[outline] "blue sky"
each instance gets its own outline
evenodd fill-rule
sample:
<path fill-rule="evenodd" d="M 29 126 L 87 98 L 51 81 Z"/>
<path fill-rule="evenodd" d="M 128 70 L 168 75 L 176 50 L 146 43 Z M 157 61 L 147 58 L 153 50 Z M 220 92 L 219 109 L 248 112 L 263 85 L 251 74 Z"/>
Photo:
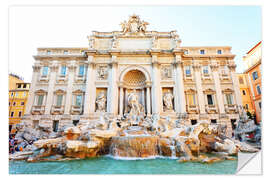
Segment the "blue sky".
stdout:
<path fill-rule="evenodd" d="M 182 46 L 232 46 L 232 53 L 236 54 L 237 72 L 242 72 L 244 68 L 242 58 L 250 48 L 262 39 L 261 26 L 261 6 L 108 6 L 68 6 L 64 7 L 58 6 L 35 6 L 25 7 L 14 7 L 10 8 L 9 17 L 9 58 L 9 71 L 14 72 L 24 77 L 26 81 L 31 82 L 33 60 L 32 55 L 36 54 L 36 47 L 88 47 L 87 37 L 93 30 L 100 31 L 112 31 L 121 29 L 119 23 L 128 19 L 129 15 L 136 13 L 144 20 L 150 23 L 147 30 L 167 31 L 176 30 L 182 40 Z"/>

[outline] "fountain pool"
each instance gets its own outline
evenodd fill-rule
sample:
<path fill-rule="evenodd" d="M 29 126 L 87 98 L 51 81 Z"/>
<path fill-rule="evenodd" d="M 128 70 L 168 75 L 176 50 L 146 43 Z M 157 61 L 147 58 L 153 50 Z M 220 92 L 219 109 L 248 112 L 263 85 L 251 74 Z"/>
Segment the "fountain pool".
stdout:
<path fill-rule="evenodd" d="M 237 160 L 226 160 L 226 161 L 209 164 L 205 164 L 192 162 L 180 163 L 176 161 L 178 160 L 167 158 L 163 158 L 143 159 L 143 160 L 130 158 L 129 160 L 124 158 L 114 158 L 110 156 L 101 156 L 103 157 L 90 158 L 82 160 L 77 160 L 57 162 L 42 162 L 30 163 L 23 161 L 9 161 L 9 173 L 12 174 L 235 174 L 237 167 Z"/>

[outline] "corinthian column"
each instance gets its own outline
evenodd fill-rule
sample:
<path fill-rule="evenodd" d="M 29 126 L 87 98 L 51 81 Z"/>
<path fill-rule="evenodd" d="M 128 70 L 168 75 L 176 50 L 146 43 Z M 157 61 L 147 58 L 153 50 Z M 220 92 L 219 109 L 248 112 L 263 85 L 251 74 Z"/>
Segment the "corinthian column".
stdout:
<path fill-rule="evenodd" d="M 159 114 L 161 111 L 162 106 L 161 96 L 162 98 L 160 82 L 160 77 L 159 64 L 157 60 L 157 56 L 156 55 L 152 55 L 152 76 L 153 80 L 152 87 L 152 111 L 153 115 L 155 113 Z"/>
<path fill-rule="evenodd" d="M 95 101 L 96 95 L 95 78 L 95 65 L 93 61 L 93 56 L 88 56 L 88 67 L 86 83 L 85 100 L 84 111 L 84 115 L 88 115 L 88 116 L 92 113 L 94 113 L 95 109 Z"/>
<path fill-rule="evenodd" d="M 150 98 L 151 100 L 150 95 L 150 85 L 147 85 L 146 90 L 146 102 L 147 114 L 148 116 L 151 115 L 151 105 Z"/>
<path fill-rule="evenodd" d="M 120 87 L 120 93 L 119 97 L 120 95 L 119 100 L 119 115 L 122 116 L 123 116 L 123 95 L 124 97 L 123 88 L 122 86 L 118 86 Z"/>
<path fill-rule="evenodd" d="M 34 103 L 35 94 L 37 81 L 40 71 L 40 66 L 36 64 L 36 65 L 33 66 L 33 73 L 32 77 L 31 86 L 30 88 L 28 97 L 27 102 L 25 114 L 27 115 L 31 114 L 31 109 Z"/>
<path fill-rule="evenodd" d="M 224 114 L 225 113 L 224 106 L 223 96 L 222 93 L 220 81 L 218 71 L 218 65 L 216 64 L 214 64 L 210 66 L 211 68 L 212 74 L 213 72 L 213 76 L 216 92 L 218 105 L 220 113 L 220 114 Z"/>
<path fill-rule="evenodd" d="M 182 69 L 182 62 L 181 55 L 176 55 L 175 58 L 176 75 L 175 77 L 176 83 L 175 87 L 176 87 L 175 99 L 176 103 L 176 112 L 181 113 L 181 114 L 186 113 L 186 106 L 184 90 L 183 74 Z"/>
<path fill-rule="evenodd" d="M 68 67 L 68 82 L 67 87 L 66 98 L 64 114 L 70 114 L 70 110 L 72 103 L 72 88 L 73 86 L 76 66 L 75 65 L 75 61 L 72 61 Z"/>
<path fill-rule="evenodd" d="M 110 64 L 109 79 L 109 86 L 107 100 L 108 98 L 108 105 L 107 110 L 108 112 L 113 114 L 116 115 L 118 111 L 118 95 L 117 78 L 117 69 L 118 65 L 117 62 L 116 57 L 114 54 L 112 57 L 112 60 Z"/>
<path fill-rule="evenodd" d="M 200 112 L 200 114 L 205 114 L 205 107 L 204 96 L 202 87 L 201 76 L 200 72 L 201 68 L 202 67 L 198 64 L 194 64 L 193 66 L 194 72 L 195 70 L 195 75 L 196 87 L 198 94 L 198 100 Z"/>
<path fill-rule="evenodd" d="M 52 65 L 51 67 L 50 65 L 50 73 L 49 82 L 48 89 L 47 100 L 45 108 L 45 114 L 50 114 L 51 106 L 52 108 L 53 102 L 54 94 L 53 94 L 55 82 L 56 80 L 56 74 L 58 67 L 55 61 L 54 61 Z"/>

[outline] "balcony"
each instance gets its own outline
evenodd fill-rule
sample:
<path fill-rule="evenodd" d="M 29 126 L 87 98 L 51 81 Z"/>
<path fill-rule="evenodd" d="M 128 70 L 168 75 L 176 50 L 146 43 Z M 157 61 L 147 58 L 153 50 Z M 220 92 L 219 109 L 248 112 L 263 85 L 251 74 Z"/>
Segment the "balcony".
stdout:
<path fill-rule="evenodd" d="M 41 106 L 35 105 L 36 106 L 32 106 L 32 107 L 31 113 L 34 115 L 40 115 L 44 114 L 45 110 L 45 106 Z"/>
<path fill-rule="evenodd" d="M 191 74 L 185 74 L 184 77 L 185 81 L 193 81 L 193 78 Z"/>
<path fill-rule="evenodd" d="M 206 73 L 203 73 L 202 78 L 202 80 L 211 80 L 211 78 L 210 74 Z"/>
<path fill-rule="evenodd" d="M 49 76 L 47 75 L 41 75 L 39 79 L 39 81 L 44 82 L 48 82 L 49 80 Z"/>
<path fill-rule="evenodd" d="M 59 114 L 63 114 L 64 112 L 64 106 L 58 106 L 54 105 L 53 107 L 52 105 L 51 114 L 55 115 Z"/>
<path fill-rule="evenodd" d="M 220 75 L 220 80 L 230 80 L 230 78 L 228 74 L 227 73 L 223 73 L 221 74 Z"/>
<path fill-rule="evenodd" d="M 218 113 L 218 107 L 217 109 L 216 105 L 211 105 L 207 104 L 209 105 L 205 105 L 205 109 L 208 114 L 213 114 Z"/>
<path fill-rule="evenodd" d="M 238 113 L 237 106 L 236 104 L 225 104 L 225 112 L 230 114 L 234 113 Z"/>
<path fill-rule="evenodd" d="M 57 78 L 57 82 L 59 83 L 63 83 L 67 81 L 67 75 L 59 75 Z"/>
<path fill-rule="evenodd" d="M 83 111 L 83 107 L 82 106 L 72 105 L 71 108 L 71 114 L 75 115 L 79 115 L 82 114 Z"/>
<path fill-rule="evenodd" d="M 75 81 L 78 83 L 84 83 L 85 81 L 85 75 L 77 75 Z"/>
<path fill-rule="evenodd" d="M 199 113 L 199 109 L 198 105 L 186 105 L 187 111 L 187 112 L 191 114 L 195 114 Z"/>

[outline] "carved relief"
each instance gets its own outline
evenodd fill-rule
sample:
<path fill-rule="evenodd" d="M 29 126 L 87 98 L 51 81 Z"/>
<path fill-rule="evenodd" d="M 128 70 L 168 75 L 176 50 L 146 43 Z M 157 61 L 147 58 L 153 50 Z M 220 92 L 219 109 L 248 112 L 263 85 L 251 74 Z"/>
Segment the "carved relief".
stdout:
<path fill-rule="evenodd" d="M 108 67 L 104 65 L 105 66 L 99 66 L 97 69 L 97 79 L 100 80 L 106 80 L 108 76 Z"/>
<path fill-rule="evenodd" d="M 135 33 L 139 32 L 143 32 L 143 34 L 146 30 L 146 25 L 149 25 L 149 23 L 144 21 L 141 21 L 139 17 L 140 16 L 133 14 L 135 15 L 130 16 L 129 20 L 128 21 L 128 22 L 125 21 L 119 24 L 121 25 L 123 34 L 126 34 L 128 32 Z"/>
<path fill-rule="evenodd" d="M 162 79 L 171 79 L 172 77 L 172 67 L 170 66 L 163 66 L 161 69 L 161 73 L 162 77 L 161 75 Z"/>

